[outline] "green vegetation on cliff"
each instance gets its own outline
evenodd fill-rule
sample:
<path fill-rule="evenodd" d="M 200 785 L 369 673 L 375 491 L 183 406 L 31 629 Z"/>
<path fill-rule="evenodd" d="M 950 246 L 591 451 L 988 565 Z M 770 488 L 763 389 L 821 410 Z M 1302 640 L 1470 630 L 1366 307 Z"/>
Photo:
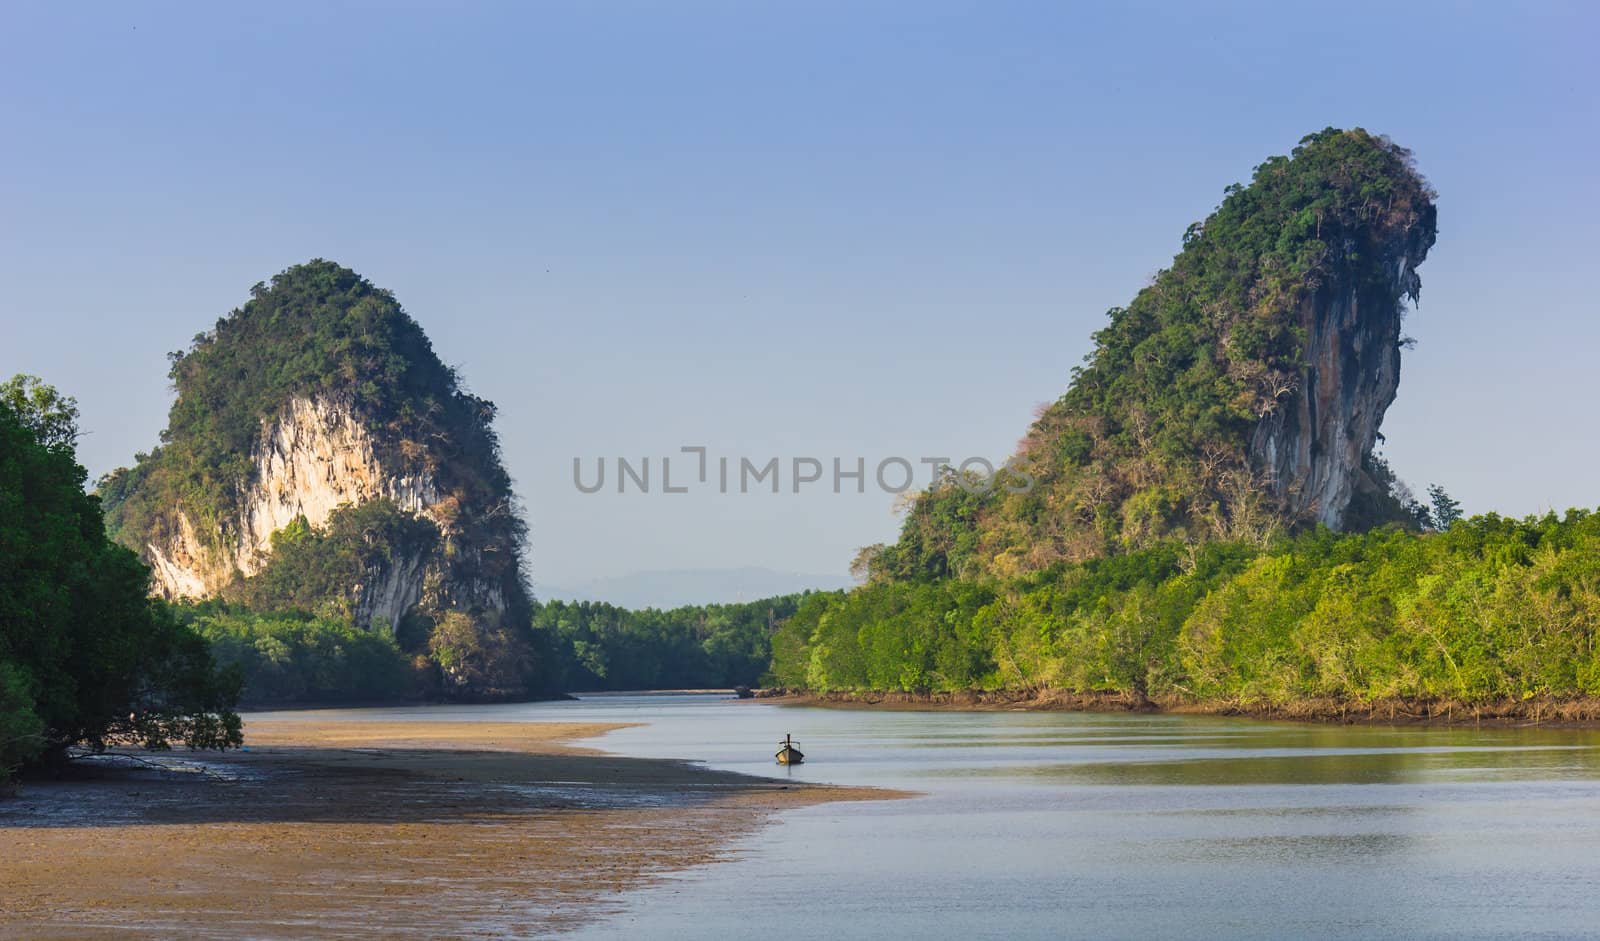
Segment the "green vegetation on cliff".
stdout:
<path fill-rule="evenodd" d="M 86 473 L 74 458 L 74 403 L 34 380 L 20 376 L 0 387 L 0 779 L 19 765 L 75 745 L 95 749 L 122 742 L 162 748 L 175 739 L 197 747 L 224 747 L 240 743 L 240 725 L 232 707 L 238 691 L 238 678 L 217 671 L 204 641 L 172 618 L 165 605 L 148 597 L 149 572 L 132 552 L 107 540 L 99 501 L 83 491 Z"/>
<path fill-rule="evenodd" d="M 793 611 L 795 600 L 638 613 L 599 605 L 533 605 L 525 595 L 521 564 L 523 535 L 492 427 L 494 406 L 461 390 L 458 375 L 439 361 L 422 330 L 389 293 L 331 262 L 316 261 L 281 272 L 170 362 L 176 397 L 160 447 L 100 481 L 112 536 L 168 568 L 166 590 L 180 619 L 212 642 L 218 659 L 241 669 L 247 702 L 319 702 L 438 697 L 505 697 L 569 688 L 754 684 L 770 660 L 768 640 L 777 620 Z M 368 497 L 339 506 L 315 521 L 260 512 L 281 493 L 315 488 L 337 472 Z M 317 428 L 330 412 L 290 408 L 302 400 L 333 408 L 337 429 Z M 370 439 L 373 459 L 353 468 L 346 456 Z M 328 506 L 326 493 L 311 492 L 302 505 Z M 264 518 L 276 519 L 274 533 L 251 530 Z M 292 434 L 281 431 L 289 417 L 298 421 Z M 252 557 L 251 540 L 270 551 Z M 197 581 L 210 597 L 195 599 Z"/>
<path fill-rule="evenodd" d="M 1060 400 L 1042 410 L 1013 461 L 986 493 L 951 474 L 912 505 L 897 544 L 865 550 L 858 563 L 869 584 L 849 593 L 810 598 L 773 638 L 775 679 L 785 686 L 823 690 L 1064 692 L 1226 707 L 1288 709 L 1313 700 L 1353 706 L 1407 700 L 1470 704 L 1600 695 L 1600 516 L 1586 512 L 1515 521 L 1491 515 L 1461 521 L 1457 503 L 1436 486 L 1423 507 L 1371 448 L 1398 381 L 1401 306 L 1421 289 L 1413 270 L 1435 241 L 1434 197 L 1402 148 L 1365 132 L 1329 129 L 1305 138 L 1290 157 L 1270 158 L 1204 222 L 1189 229 L 1181 253 L 1095 336 L 1095 348 Z"/>
<path fill-rule="evenodd" d="M 172 354 L 170 374 L 177 396 L 159 447 L 99 482 L 111 535 L 153 563 L 162 593 L 172 599 L 222 598 L 231 605 L 223 623 L 210 613 L 195 622 L 235 653 L 349 629 L 379 631 L 407 657 L 422 657 L 434 671 L 417 670 L 414 693 L 486 698 L 526 695 L 545 688 L 527 619 L 531 611 L 522 569 L 525 535 L 493 428 L 494 405 L 465 391 L 456 372 L 441 362 L 421 328 L 388 292 L 332 262 L 317 260 L 290 268 L 251 290 L 251 299 L 196 337 L 189 352 Z M 296 699 L 333 694 L 321 680 L 289 681 L 255 669 L 256 660 L 241 653 L 253 699 L 270 687 Z"/>
<path fill-rule="evenodd" d="M 364 629 L 374 625 L 357 623 L 362 580 L 384 574 L 408 557 L 424 557 L 440 540 L 440 530 L 431 520 L 399 510 L 390 499 L 380 499 L 333 510 L 323 528 L 312 528 L 302 516 L 272 535 L 272 552 L 267 566 L 255 576 L 240 579 L 223 592 L 223 597 L 258 611 L 284 610 L 307 612 L 348 622 Z"/>
<path fill-rule="evenodd" d="M 461 390 L 458 374 L 440 361 L 420 326 L 401 307 L 392 294 L 333 262 L 317 260 L 290 268 L 251 290 L 251 301 L 217 321 L 213 330 L 196 336 L 190 351 L 172 353 L 169 375 L 177 394 L 160 447 L 100 480 L 99 489 L 114 536 L 137 549 L 138 540 L 170 523 L 173 508 L 181 508 L 194 522 L 202 540 L 222 539 L 234 530 L 238 496 L 257 472 L 251 458 L 264 427 L 291 399 L 320 397 L 346 404 L 371 428 L 378 458 L 392 474 L 431 473 L 467 507 L 496 505 L 508 499 L 510 482 L 499 462 L 493 404 Z M 509 515 L 495 523 L 520 539 L 521 523 Z"/>
<path fill-rule="evenodd" d="M 1272 458 L 1251 440 L 1260 427 L 1311 398 L 1309 411 L 1333 407 L 1370 415 L 1373 433 L 1393 388 L 1344 391 L 1377 396 L 1375 401 L 1325 401 L 1336 390 L 1301 388 L 1315 381 L 1308 344 L 1326 312 L 1349 300 L 1351 318 L 1374 318 L 1372 344 L 1387 342 L 1391 349 L 1360 351 L 1359 324 L 1341 323 L 1345 368 L 1398 366 L 1398 304 L 1420 288 L 1410 265 L 1420 262 L 1435 239 L 1433 193 L 1413 168 L 1408 151 L 1364 131 L 1329 129 L 1306 137 L 1289 157 L 1273 157 L 1258 167 L 1249 186 L 1233 186 L 1211 217 L 1188 228 L 1178 257 L 1095 335 L 1095 347 L 1061 399 L 1042 410 L 1011 465 L 981 494 L 957 485 L 953 475 L 921 497 L 906 518 L 900 540 L 866 559 L 875 580 L 1009 576 L 1174 541 L 1194 543 L 1217 538 L 1264 542 L 1283 531 L 1303 528 L 1325 509 L 1273 476 Z M 1359 479 L 1347 529 L 1410 521 L 1412 515 L 1379 482 L 1369 449 L 1351 467 L 1331 469 Z M 1308 447 L 1310 461 L 1338 459 L 1326 441 Z"/>

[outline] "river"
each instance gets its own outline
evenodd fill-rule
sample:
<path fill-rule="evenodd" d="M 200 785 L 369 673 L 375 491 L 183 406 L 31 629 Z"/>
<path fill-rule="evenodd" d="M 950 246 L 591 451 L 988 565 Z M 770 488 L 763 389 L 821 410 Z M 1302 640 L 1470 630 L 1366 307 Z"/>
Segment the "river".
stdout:
<path fill-rule="evenodd" d="M 1600 732 L 1571 730 L 1338 727 L 1193 717 L 1106 714 L 853 710 L 781 706 L 709 696 L 589 696 L 576 702 L 340 712 L 341 716 L 645 723 L 587 743 L 626 755 L 691 758 L 716 768 L 809 781 L 906 789 L 925 795 L 907 800 L 827 804 L 790 812 L 734 849 L 732 860 L 686 871 L 624 899 L 621 912 L 576 933 L 581 938 L 839 937 L 1229 939 L 1552 938 L 1600 937 Z M 771 760 L 776 741 L 792 732 L 808 754 L 805 765 L 785 770 Z"/>

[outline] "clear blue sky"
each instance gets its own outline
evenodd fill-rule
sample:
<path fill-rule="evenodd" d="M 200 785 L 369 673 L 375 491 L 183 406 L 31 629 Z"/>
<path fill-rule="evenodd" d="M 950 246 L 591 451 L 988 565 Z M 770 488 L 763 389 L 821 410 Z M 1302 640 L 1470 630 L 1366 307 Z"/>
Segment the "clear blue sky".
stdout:
<path fill-rule="evenodd" d="M 733 456 L 1006 456 L 1039 404 L 1058 396 L 1103 318 L 1172 258 L 1182 232 L 1260 161 L 1324 126 L 1364 126 L 1409 146 L 1440 193 L 1440 226 L 1395 404 L 1384 427 L 1393 465 L 1416 486 L 1442 481 L 1472 511 L 1530 512 L 1600 504 L 1600 447 L 1590 425 L 1600 383 L 1594 253 L 1600 242 L 1600 73 L 1593 50 L 1600 19 L 1587 4 L 1106 4 L 1076 9 L 1060 3 L 728 4 L 368 4 L 13 4 L 0 9 L 0 374 L 34 372 L 81 399 L 83 461 L 96 476 L 155 443 L 169 404 L 164 356 L 245 299 L 250 285 L 309 257 L 334 258 L 393 290 L 478 393 L 497 401 L 507 461 L 532 519 L 536 579 L 557 584 L 645 569 L 753 566 L 841 574 L 857 546 L 894 536 L 888 495 L 581 495 L 571 484 L 572 457 L 660 455 L 696 443 Z"/>

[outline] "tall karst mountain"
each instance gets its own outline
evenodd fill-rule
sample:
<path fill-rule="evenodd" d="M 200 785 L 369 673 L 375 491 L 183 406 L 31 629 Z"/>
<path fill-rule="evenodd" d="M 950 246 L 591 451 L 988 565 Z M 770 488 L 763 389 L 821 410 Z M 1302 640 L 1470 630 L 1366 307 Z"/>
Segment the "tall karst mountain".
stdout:
<path fill-rule="evenodd" d="M 389 293 L 334 263 L 319 260 L 292 268 L 253 288 L 251 300 L 196 338 L 189 352 L 172 354 L 171 375 L 177 394 L 160 447 L 100 481 L 110 533 L 152 565 L 156 589 L 170 599 L 220 597 L 260 608 L 295 608 L 351 618 L 358 626 L 392 632 L 403 647 L 440 665 L 447 688 L 474 696 L 527 692 L 532 671 L 527 598 L 521 565 L 525 528 L 517 514 L 492 427 L 495 406 L 462 390 L 457 374 L 439 360 L 422 330 Z"/>
<path fill-rule="evenodd" d="M 1435 194 L 1415 170 L 1408 151 L 1363 130 L 1328 129 L 1304 138 L 1290 157 L 1273 157 L 1258 167 L 1249 186 L 1232 185 L 1215 213 L 1187 230 L 1180 255 L 1094 336 L 1095 347 L 1061 399 L 1044 409 L 988 492 L 950 480 L 921 497 L 911 509 L 898 543 L 864 558 L 875 577 L 892 579 L 1023 573 L 1172 539 L 1265 539 L 1273 532 L 1315 524 L 1351 531 L 1409 518 L 1386 466 L 1371 453 L 1398 385 L 1404 305 L 1420 296 L 1416 270 L 1436 240 Z"/>

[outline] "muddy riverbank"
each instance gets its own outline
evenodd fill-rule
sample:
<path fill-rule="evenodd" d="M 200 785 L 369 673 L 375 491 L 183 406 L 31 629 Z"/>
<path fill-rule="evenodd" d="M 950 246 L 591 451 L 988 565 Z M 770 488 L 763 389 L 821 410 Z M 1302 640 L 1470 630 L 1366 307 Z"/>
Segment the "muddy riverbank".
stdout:
<path fill-rule="evenodd" d="M 64 780 L 27 782 L 18 797 L 0 801 L 0 938 L 166 937 L 213 938 L 540 937 L 604 914 L 618 895 L 673 871 L 726 857 L 728 845 L 786 807 L 889 796 L 885 791 L 796 785 L 700 768 L 685 762 L 615 757 L 570 744 L 621 726 L 589 723 L 322 721 L 311 718 L 246 724 L 248 750 L 217 756 L 178 752 L 80 763 Z"/>

